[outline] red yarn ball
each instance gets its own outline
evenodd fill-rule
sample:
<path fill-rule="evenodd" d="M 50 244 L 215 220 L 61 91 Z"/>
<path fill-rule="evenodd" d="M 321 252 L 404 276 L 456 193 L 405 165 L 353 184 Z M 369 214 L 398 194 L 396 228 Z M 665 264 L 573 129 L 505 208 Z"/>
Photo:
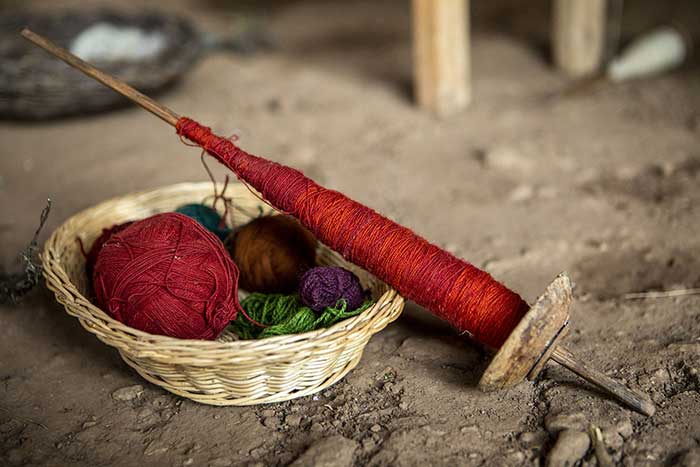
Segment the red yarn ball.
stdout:
<path fill-rule="evenodd" d="M 113 317 L 126 325 L 149 333 L 189 339 L 215 339 L 236 316 L 240 306 L 237 295 L 238 269 L 228 255 L 219 239 L 190 217 L 176 213 L 163 213 L 134 223 L 107 240 L 100 251 L 94 272 L 94 287 L 98 303 Z"/>
<path fill-rule="evenodd" d="M 108 228 L 104 228 L 99 237 L 95 240 L 86 256 L 86 271 L 89 282 L 92 284 L 94 268 L 101 250 L 103 246 L 112 235 L 121 231 L 133 223 L 132 221 L 121 224 L 116 224 Z"/>

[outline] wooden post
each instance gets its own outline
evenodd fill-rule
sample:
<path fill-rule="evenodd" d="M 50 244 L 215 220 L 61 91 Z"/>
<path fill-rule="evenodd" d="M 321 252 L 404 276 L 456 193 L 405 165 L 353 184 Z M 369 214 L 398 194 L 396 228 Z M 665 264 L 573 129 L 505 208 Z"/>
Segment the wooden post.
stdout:
<path fill-rule="evenodd" d="M 469 0 L 413 0 L 414 85 L 415 96 L 420 107 L 430 110 L 440 116 L 446 116 L 465 108 L 471 97 L 469 78 L 470 69 L 469 42 Z"/>
<path fill-rule="evenodd" d="M 606 32 L 606 18 L 607 0 L 554 0 L 552 32 L 552 44 L 555 64 L 566 73 L 573 77 L 580 77 L 596 73 L 600 69 L 604 55 Z"/>

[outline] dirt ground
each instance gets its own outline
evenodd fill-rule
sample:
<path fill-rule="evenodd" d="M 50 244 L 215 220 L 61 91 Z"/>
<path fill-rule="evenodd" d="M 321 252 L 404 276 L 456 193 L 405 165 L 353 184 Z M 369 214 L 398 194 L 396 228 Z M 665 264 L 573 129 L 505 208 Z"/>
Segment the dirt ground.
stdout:
<path fill-rule="evenodd" d="M 87 332 L 41 287 L 18 307 L 0 307 L 0 464 L 5 465 L 296 465 L 542 465 L 566 454 L 586 466 L 598 465 L 582 431 L 596 424 L 614 461 L 626 466 L 700 465 L 700 296 L 634 300 L 623 298 L 627 292 L 700 287 L 700 83 L 697 64 L 660 77 L 613 86 L 607 83 L 567 99 L 545 99 L 548 92 L 565 87 L 568 80 L 554 71 L 546 58 L 547 2 L 474 2 L 473 69 L 474 103 L 465 113 L 441 121 L 416 109 L 410 98 L 410 19 L 407 1 L 266 2 L 237 11 L 223 1 L 174 1 L 173 9 L 189 16 L 203 29 L 224 32 L 244 15 L 258 15 L 277 46 L 273 51 L 246 57 L 220 53 L 203 58 L 180 84 L 160 98 L 171 108 L 206 122 L 222 134 L 237 129 L 246 149 L 300 169 L 324 184 L 378 209 L 485 269 L 532 301 L 559 271 L 569 271 L 577 286 L 568 346 L 590 364 L 651 395 L 659 410 L 650 419 L 629 411 L 560 368 L 549 367 L 540 379 L 503 392 L 483 393 L 475 386 L 490 355 L 420 308 L 410 303 L 401 318 L 371 340 L 358 367 L 339 383 L 317 395 L 275 405 L 244 408 L 215 408 L 181 399 L 145 382 L 110 349 Z M 112 196 L 173 183 L 207 179 L 193 150 L 183 146 L 170 128 L 144 112 L 131 108 L 98 116 L 37 124 L 0 122 L 0 261 L 9 267 L 30 236 L 47 196 L 55 202 L 44 237 L 72 214 Z M 668 2 L 630 2 L 624 33 L 638 32 L 660 17 L 655 11 Z M 103 4 L 75 0 L 60 5 Z M 125 6 L 159 5 L 151 0 Z"/>

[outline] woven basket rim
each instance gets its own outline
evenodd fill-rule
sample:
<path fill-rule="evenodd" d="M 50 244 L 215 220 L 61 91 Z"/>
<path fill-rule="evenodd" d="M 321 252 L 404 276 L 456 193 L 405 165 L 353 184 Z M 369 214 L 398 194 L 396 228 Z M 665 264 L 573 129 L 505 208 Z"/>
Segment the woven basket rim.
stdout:
<path fill-rule="evenodd" d="M 111 317 L 108 313 L 92 303 L 88 297 L 84 296 L 72 281 L 52 247 L 70 224 L 117 203 L 126 201 L 132 198 L 143 197 L 170 192 L 180 192 L 188 190 L 197 191 L 204 187 L 212 187 L 211 181 L 185 182 L 144 190 L 110 198 L 78 212 L 67 219 L 53 231 L 43 248 L 41 256 L 45 279 L 49 282 L 49 274 L 60 278 L 61 286 L 72 295 L 96 318 L 109 324 L 110 328 L 119 331 L 119 339 L 129 346 L 129 352 L 133 353 L 134 347 L 140 347 L 147 352 L 149 347 L 157 345 L 160 352 L 166 347 L 181 353 L 185 352 L 218 351 L 247 351 L 255 350 L 266 353 L 274 351 L 282 346 L 299 345 L 336 335 L 343 331 L 351 332 L 362 329 L 371 323 L 373 316 L 397 299 L 404 301 L 396 290 L 389 287 L 369 308 L 357 315 L 343 320 L 329 327 L 303 333 L 277 336 L 258 339 L 226 341 L 187 339 L 151 334 L 128 326 Z M 84 327 L 95 334 L 83 321 L 83 316 L 79 318 Z M 54 287 L 48 287 L 58 294 Z M 229 186 L 240 182 L 230 182 Z"/>

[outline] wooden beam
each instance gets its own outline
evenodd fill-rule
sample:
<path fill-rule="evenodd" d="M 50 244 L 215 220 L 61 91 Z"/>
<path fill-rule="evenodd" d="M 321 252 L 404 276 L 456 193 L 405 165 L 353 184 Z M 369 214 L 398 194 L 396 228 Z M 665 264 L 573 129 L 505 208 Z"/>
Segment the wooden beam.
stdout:
<path fill-rule="evenodd" d="M 471 97 L 470 81 L 469 26 L 469 0 L 413 0 L 414 86 L 415 96 L 420 107 L 431 111 L 440 116 L 450 115 L 466 107 Z"/>
<path fill-rule="evenodd" d="M 600 70 L 605 50 L 607 0 L 554 0 L 552 31 L 552 43 L 555 64 L 567 74 L 573 77 L 581 77 L 594 74 Z"/>

